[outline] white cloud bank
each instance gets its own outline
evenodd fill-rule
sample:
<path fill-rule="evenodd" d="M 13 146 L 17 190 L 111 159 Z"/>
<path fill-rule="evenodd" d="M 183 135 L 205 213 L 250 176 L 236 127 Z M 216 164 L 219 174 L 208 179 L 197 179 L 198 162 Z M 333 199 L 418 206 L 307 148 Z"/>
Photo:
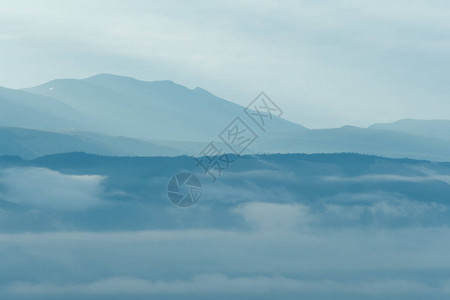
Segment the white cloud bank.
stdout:
<path fill-rule="evenodd" d="M 327 176 L 323 177 L 323 180 L 331 182 L 351 182 L 349 183 L 358 182 L 410 182 L 417 183 L 429 181 L 441 181 L 448 184 L 450 183 L 450 176 L 446 175 L 436 175 L 430 174 L 430 176 L 409 176 L 390 174 L 374 174 L 370 175 L 364 175 L 351 177 L 335 176 Z"/>
<path fill-rule="evenodd" d="M 281 204 L 257 202 L 252 202 L 243 204 L 233 209 L 234 212 L 240 215 L 244 218 L 245 222 L 255 229 L 266 230 L 290 230 L 306 225 L 313 220 L 308 207 L 300 204 Z"/>
<path fill-rule="evenodd" d="M 123 295 L 149 295 L 157 294 L 185 296 L 191 294 L 218 295 L 231 294 L 242 300 L 247 295 L 278 294 L 282 293 L 314 295 L 324 293 L 330 294 L 369 295 L 374 299 L 396 298 L 415 299 L 407 296 L 427 295 L 421 298 L 436 299 L 436 295 L 448 295 L 450 290 L 448 273 L 442 271 L 450 268 L 448 252 L 450 248 L 450 229 L 366 230 L 330 230 L 299 233 L 235 232 L 225 231 L 186 230 L 107 233 L 67 232 L 36 234 L 0 234 L 0 295 L 17 295 L 32 298 L 38 296 L 53 296 L 57 299 L 66 299 L 68 295 Z"/>
<path fill-rule="evenodd" d="M 18 204 L 44 209 L 60 211 L 74 211 L 87 209 L 102 204 L 100 197 L 102 190 L 101 183 L 106 177 L 95 175 L 69 175 L 43 168 L 13 168 L 2 170 L 0 174 L 0 184 L 3 188 L 0 196 L 6 200 Z"/>
<path fill-rule="evenodd" d="M 191 294 L 237 294 L 241 295 L 250 294 L 266 294 L 283 293 L 287 294 L 296 293 L 352 293 L 376 295 L 406 295 L 438 293 L 444 292 L 449 293 L 450 284 L 446 283 L 442 286 L 431 286 L 418 281 L 408 280 L 379 280 L 352 282 L 325 280 L 299 280 L 281 276 L 273 277 L 262 276 L 254 277 L 243 277 L 231 278 L 222 274 L 206 274 L 204 275 L 196 276 L 189 280 L 163 281 L 153 281 L 136 278 L 113 277 L 89 283 L 73 284 L 37 284 L 20 282 L 12 284 L 4 288 L 4 292 L 10 294 L 35 295 L 68 295 L 72 294 L 87 295 L 113 295 L 178 294 L 182 295 Z"/>

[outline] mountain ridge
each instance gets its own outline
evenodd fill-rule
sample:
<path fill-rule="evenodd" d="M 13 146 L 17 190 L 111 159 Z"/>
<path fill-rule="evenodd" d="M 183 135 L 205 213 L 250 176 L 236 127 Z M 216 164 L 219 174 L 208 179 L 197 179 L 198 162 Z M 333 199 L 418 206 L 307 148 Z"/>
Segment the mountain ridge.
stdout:
<path fill-rule="evenodd" d="M 79 80 L 72 79 L 56 80 L 25 90 L 28 92 L 57 99 L 62 102 L 72 106 L 89 116 L 98 120 L 100 131 L 114 135 L 126 135 L 134 138 L 149 139 L 207 141 L 218 134 L 236 117 L 243 114 L 244 107 L 216 96 L 202 89 L 190 89 L 171 81 L 141 81 L 130 77 L 126 77 L 109 74 L 100 74 Z M 274 118 L 271 123 L 273 132 L 306 130 L 303 126 L 280 118 Z"/>
<path fill-rule="evenodd" d="M 82 79 L 56 79 L 32 88 L 17 90 L 0 88 L 0 126 L 36 129 L 49 133 L 27 131 L 30 140 L 26 141 L 18 135 L 17 140 L 3 131 L 3 154 L 19 154 L 25 157 L 34 157 L 43 154 L 78 151 L 110 155 L 160 155 L 165 149 L 169 155 L 198 153 L 211 141 L 220 141 L 218 134 L 237 116 L 241 117 L 260 137 L 247 149 L 247 153 L 316 153 L 352 152 L 390 157 L 405 157 L 438 161 L 450 161 L 450 120 L 434 120 L 430 121 L 409 119 L 385 124 L 374 124 L 366 128 L 351 126 L 326 129 L 309 129 L 289 121 L 277 118 L 267 132 L 262 132 L 243 112 L 244 107 L 221 98 L 200 87 L 191 89 L 170 80 L 144 81 L 124 76 L 103 73 Z M 50 141 L 48 136 L 55 133 L 55 141 Z M 231 151 L 222 143 L 224 151 Z M 12 118 L 15 114 L 21 118 Z"/>

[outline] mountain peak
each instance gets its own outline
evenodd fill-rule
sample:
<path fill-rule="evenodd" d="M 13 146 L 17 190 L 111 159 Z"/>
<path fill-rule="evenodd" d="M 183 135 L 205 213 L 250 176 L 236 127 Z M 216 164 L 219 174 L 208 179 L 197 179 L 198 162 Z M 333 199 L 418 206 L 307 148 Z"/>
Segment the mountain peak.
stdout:
<path fill-rule="evenodd" d="M 124 79 L 128 79 L 137 80 L 131 77 L 119 75 L 108 73 L 100 73 L 86 78 L 82 80 L 100 79 L 120 79 L 118 78 Z"/>
<path fill-rule="evenodd" d="M 83 79 L 84 81 L 93 82 L 135 82 L 149 84 L 158 84 L 177 85 L 182 86 L 178 84 L 171 80 L 162 80 L 152 81 L 140 80 L 132 77 L 113 74 L 107 73 L 100 73 Z"/>
<path fill-rule="evenodd" d="M 196 87 L 192 90 L 198 94 L 206 95 L 211 96 L 215 96 L 212 93 L 207 90 L 204 89 L 199 87 Z"/>

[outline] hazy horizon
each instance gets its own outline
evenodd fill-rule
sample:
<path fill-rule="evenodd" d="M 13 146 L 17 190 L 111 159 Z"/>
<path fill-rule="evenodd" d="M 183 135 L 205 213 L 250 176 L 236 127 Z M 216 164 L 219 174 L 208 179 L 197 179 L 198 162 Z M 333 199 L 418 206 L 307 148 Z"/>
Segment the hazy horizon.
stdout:
<path fill-rule="evenodd" d="M 87 76 L 76 78 L 67 77 L 59 78 L 55 78 L 51 80 L 44 82 L 39 83 L 35 85 L 30 86 L 26 86 L 18 88 L 13 88 L 0 85 L 0 87 L 7 88 L 11 89 L 24 90 L 41 86 L 56 80 L 81 80 L 88 79 L 100 75 L 111 75 L 120 77 L 124 77 L 146 82 L 162 82 L 166 81 L 173 82 L 178 85 L 180 85 L 189 89 L 193 90 L 196 88 L 200 88 L 205 90 L 217 97 L 242 106 L 247 105 L 244 103 L 242 104 L 225 98 L 220 95 L 218 95 L 211 91 L 207 90 L 200 86 L 188 87 L 178 82 L 176 82 L 170 79 L 152 80 L 144 80 L 139 78 L 135 78 L 131 76 L 126 76 L 121 74 L 105 73 L 98 73 Z M 362 128 L 366 128 L 378 124 L 393 123 L 398 121 L 407 120 L 432 121 L 450 121 L 450 117 L 446 119 L 447 118 L 437 119 L 425 119 L 405 117 L 400 119 L 394 119 L 390 121 L 384 121 L 386 122 L 379 121 L 375 121 L 366 125 L 357 125 L 345 123 L 345 124 L 334 127 L 327 126 L 321 127 L 306 127 L 309 129 L 329 129 L 350 126 Z M 287 118 L 282 118 L 295 123 L 304 126 L 304 124 L 298 122 Z"/>
<path fill-rule="evenodd" d="M 149 2 L 137 1 L 82 1 L 74 2 L 42 1 L 3 1 L 0 5 L 1 26 L 0 33 L 0 62 L 4 71 L 0 76 L 0 87 L 21 88 L 33 86 L 58 78 L 84 78 L 100 73 L 111 73 L 149 81 L 169 79 L 190 88 L 201 87 L 223 98 L 244 105 L 262 90 L 266 92 L 285 108 L 284 118 L 311 128 L 339 127 L 344 125 L 367 126 L 373 123 L 394 121 L 405 118 L 428 119 L 449 119 L 448 51 L 449 3 L 444 1 L 419 2 L 401 1 L 394 3 L 387 1 L 345 1 L 340 3 L 303 1 L 229 1 L 225 3 L 202 1 L 191 4 L 180 1 Z"/>
<path fill-rule="evenodd" d="M 193 1 L 171 0 L 5 0 L 0 3 L 0 255 L 0 298 L 9 300 L 142 299 L 187 300 L 193 299 L 298 300 L 450 299 L 450 291 L 450 118 L 449 84 L 450 40 L 450 1 L 267 0 Z"/>

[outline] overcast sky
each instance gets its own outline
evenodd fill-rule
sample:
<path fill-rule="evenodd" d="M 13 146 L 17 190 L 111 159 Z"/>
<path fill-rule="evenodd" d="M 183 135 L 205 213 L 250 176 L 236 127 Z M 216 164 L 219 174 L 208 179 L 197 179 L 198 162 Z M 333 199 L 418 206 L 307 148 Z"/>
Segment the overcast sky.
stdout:
<path fill-rule="evenodd" d="M 111 73 L 129 76 L 144 80 L 158 80 L 169 79 L 191 88 L 200 86 L 223 98 L 246 106 L 261 89 L 270 95 L 285 112 L 286 118 L 312 128 L 348 125 L 366 126 L 376 122 L 394 121 L 401 118 L 450 119 L 450 3 L 446 1 L 265 1 L 34 1 L 4 0 L 0 2 L 0 86 L 14 88 L 29 87 L 57 78 L 83 78 L 99 73 Z"/>

